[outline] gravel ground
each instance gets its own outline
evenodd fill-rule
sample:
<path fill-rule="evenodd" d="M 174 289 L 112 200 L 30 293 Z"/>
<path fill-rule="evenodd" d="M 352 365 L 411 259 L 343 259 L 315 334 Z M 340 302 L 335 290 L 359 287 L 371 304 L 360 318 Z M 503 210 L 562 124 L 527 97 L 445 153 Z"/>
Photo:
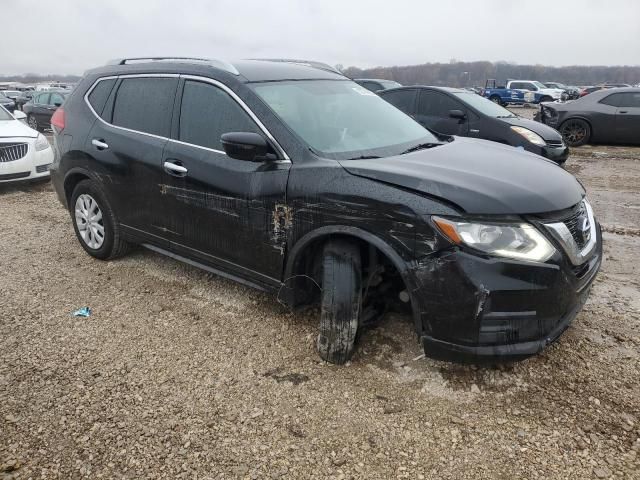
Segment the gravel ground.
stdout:
<path fill-rule="evenodd" d="M 605 262 L 584 310 L 560 340 L 538 356 L 519 363 L 489 367 L 462 366 L 423 358 L 408 316 L 389 315 L 379 327 L 366 333 L 352 362 L 343 368 L 320 363 L 314 349 L 316 313 L 291 314 L 273 298 L 141 249 L 120 260 L 106 263 L 89 258 L 75 241 L 69 216 L 61 207 L 48 183 L 0 188 L 0 479 L 285 478 L 348 478 L 537 479 L 640 478 L 640 280 L 640 149 L 590 147 L 576 150 L 566 165 L 586 186 L 605 231 Z M 71 317 L 71 312 L 87 304 L 94 311 L 89 318 Z"/>

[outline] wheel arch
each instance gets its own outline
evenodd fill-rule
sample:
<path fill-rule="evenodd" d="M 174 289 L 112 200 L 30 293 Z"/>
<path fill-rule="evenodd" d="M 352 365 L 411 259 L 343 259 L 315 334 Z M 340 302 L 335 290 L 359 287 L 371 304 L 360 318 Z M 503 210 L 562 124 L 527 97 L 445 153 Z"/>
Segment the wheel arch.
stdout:
<path fill-rule="evenodd" d="M 306 275 L 302 272 L 308 271 L 307 267 L 317 259 L 316 255 L 322 251 L 321 247 L 329 240 L 333 238 L 346 238 L 377 249 L 397 271 L 400 276 L 409 295 L 411 308 L 414 318 L 418 313 L 418 302 L 414 301 L 411 285 L 410 272 L 410 262 L 404 260 L 397 250 L 382 238 L 372 233 L 357 227 L 337 225 L 331 225 L 318 228 L 306 234 L 296 242 L 287 256 L 283 274 L 284 300 L 293 307 L 301 303 L 298 297 L 299 292 L 295 282 L 291 287 L 287 285 L 288 281 Z"/>
<path fill-rule="evenodd" d="M 94 173 L 90 171 L 80 167 L 76 167 L 69 170 L 65 175 L 63 183 L 64 195 L 68 207 L 72 195 L 76 185 L 81 181 L 86 179 L 99 181 L 99 180 Z"/>

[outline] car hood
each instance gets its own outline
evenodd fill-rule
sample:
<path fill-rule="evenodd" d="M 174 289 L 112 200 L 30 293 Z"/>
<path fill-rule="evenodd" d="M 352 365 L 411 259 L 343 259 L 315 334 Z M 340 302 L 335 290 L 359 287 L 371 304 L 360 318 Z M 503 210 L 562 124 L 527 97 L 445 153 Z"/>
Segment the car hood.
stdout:
<path fill-rule="evenodd" d="M 584 189 L 572 175 L 552 162 L 522 150 L 488 141 L 456 137 L 451 143 L 403 155 L 377 159 L 339 161 L 349 173 L 409 189 L 453 203 L 468 214 L 522 214 L 543 213 L 565 209 L 577 204 L 585 194 Z"/>
<path fill-rule="evenodd" d="M 38 132 L 32 129 L 20 121 L 18 120 L 0 120 L 0 138 L 5 137 L 25 137 L 34 138 L 38 136 Z"/>
<path fill-rule="evenodd" d="M 562 137 L 560 133 L 553 128 L 535 121 L 519 117 L 508 117 L 499 119 L 511 125 L 523 127 L 531 130 L 542 137 L 544 140 L 558 142 L 562 141 Z"/>

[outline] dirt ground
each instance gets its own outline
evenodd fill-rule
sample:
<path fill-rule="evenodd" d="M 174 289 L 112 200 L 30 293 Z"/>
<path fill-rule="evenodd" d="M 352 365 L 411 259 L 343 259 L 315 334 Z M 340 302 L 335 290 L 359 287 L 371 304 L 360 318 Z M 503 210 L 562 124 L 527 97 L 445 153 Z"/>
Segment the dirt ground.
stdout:
<path fill-rule="evenodd" d="M 640 149 L 599 147 L 576 148 L 566 165 L 584 184 L 605 231 L 605 262 L 584 310 L 560 340 L 538 356 L 519 363 L 489 367 L 464 366 L 422 358 L 409 318 L 390 314 L 379 327 L 366 333 L 351 364 L 340 368 L 320 362 L 315 352 L 316 316 L 289 313 L 276 299 L 141 249 L 120 260 L 107 263 L 91 259 L 76 242 L 68 213 L 61 208 L 49 183 L 0 188 L 0 479 L 284 478 L 537 479 L 640 478 Z M 75 318 L 71 312 L 85 305 L 93 309 L 90 318 Z"/>

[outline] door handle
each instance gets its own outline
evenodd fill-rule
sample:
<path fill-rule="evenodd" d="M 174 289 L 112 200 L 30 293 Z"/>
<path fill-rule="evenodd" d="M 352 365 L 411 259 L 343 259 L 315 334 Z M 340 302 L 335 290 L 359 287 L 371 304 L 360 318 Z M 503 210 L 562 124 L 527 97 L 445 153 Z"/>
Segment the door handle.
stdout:
<path fill-rule="evenodd" d="M 108 144 L 104 142 L 104 140 L 95 139 L 94 137 L 91 142 L 93 146 L 94 146 L 99 150 L 105 150 L 109 148 Z"/>
<path fill-rule="evenodd" d="M 478 133 L 481 132 L 477 129 L 470 129 L 470 133 Z"/>
<path fill-rule="evenodd" d="M 188 173 L 188 169 L 183 166 L 169 161 L 165 161 L 163 165 L 165 170 L 168 173 L 172 175 L 177 176 L 183 177 Z"/>
<path fill-rule="evenodd" d="M 619 111 L 618 113 L 624 114 L 628 113 L 628 111 Z"/>

